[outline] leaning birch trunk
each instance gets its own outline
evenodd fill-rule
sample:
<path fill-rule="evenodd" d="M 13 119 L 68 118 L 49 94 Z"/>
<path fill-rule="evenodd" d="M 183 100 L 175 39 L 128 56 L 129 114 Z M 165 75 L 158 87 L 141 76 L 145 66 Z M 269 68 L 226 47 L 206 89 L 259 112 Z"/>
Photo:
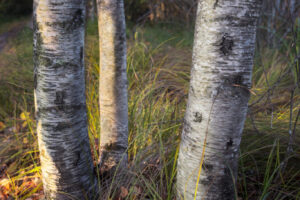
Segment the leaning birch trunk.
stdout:
<path fill-rule="evenodd" d="M 37 123 L 37 129 L 41 163 L 43 185 L 46 198 L 51 199 L 63 200 L 70 199 L 90 199 L 94 196 L 96 181 L 93 171 L 93 165 L 87 129 L 87 122 L 85 92 L 84 67 L 84 43 L 85 1 L 81 0 L 63 0 L 59 2 L 48 0 L 34 0 L 34 60 L 35 72 L 34 76 L 35 90 L 35 100 Z"/>
<path fill-rule="evenodd" d="M 190 88 L 186 113 L 185 117 L 178 162 L 177 187 L 179 199 L 189 200 L 194 199 L 230 200 L 235 198 L 235 184 L 238 167 L 237 163 L 242 132 L 247 111 L 254 53 L 257 21 L 259 16 L 261 0 L 250 0 L 218 1 L 204 0 L 199 2 L 196 21 Z"/>
<path fill-rule="evenodd" d="M 100 167 L 102 172 L 112 172 L 117 168 L 122 169 L 127 163 L 128 132 L 128 110 L 127 87 L 126 62 L 126 43 L 125 20 L 123 0 L 97 0 L 98 10 L 98 17 L 100 45 L 100 90 L 99 88 L 100 120 L 101 133 L 100 136 Z"/>

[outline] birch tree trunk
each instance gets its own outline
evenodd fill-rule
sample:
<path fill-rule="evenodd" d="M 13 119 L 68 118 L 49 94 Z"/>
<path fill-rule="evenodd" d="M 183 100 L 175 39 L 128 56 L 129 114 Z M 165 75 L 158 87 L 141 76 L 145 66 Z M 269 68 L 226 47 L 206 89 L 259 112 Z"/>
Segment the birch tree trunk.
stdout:
<path fill-rule="evenodd" d="M 93 171 L 93 164 L 91 155 L 87 129 L 87 122 L 85 92 L 84 67 L 84 34 L 85 12 L 85 0 L 63 0 L 59 1 L 51 0 L 34 0 L 34 61 L 35 71 L 34 78 L 36 115 L 37 119 L 37 127 L 44 191 L 46 198 L 62 200 L 71 199 L 90 199 L 94 196 L 96 181 Z"/>
<path fill-rule="evenodd" d="M 296 11 L 299 9 L 299 5 L 300 5 L 299 1 L 294 0 L 290 0 L 289 5 L 289 11 L 293 19 L 297 18 L 299 16 L 299 12 Z"/>
<path fill-rule="evenodd" d="M 190 87 L 188 102 L 185 118 L 178 161 L 177 186 L 179 199 L 189 200 L 194 199 L 201 199 L 230 200 L 235 198 L 235 184 L 238 166 L 237 166 L 241 136 L 246 116 L 253 63 L 253 57 L 255 48 L 256 26 L 260 11 L 261 0 L 203 0 L 198 2 L 197 20 L 196 24 Z"/>
<path fill-rule="evenodd" d="M 92 20 L 93 21 L 95 20 L 96 12 L 95 0 L 88 0 L 87 9 L 88 7 L 88 18 Z"/>
<path fill-rule="evenodd" d="M 124 5 L 123 0 L 97 0 L 100 46 L 100 93 L 99 97 L 100 111 L 100 124 L 101 128 L 100 145 L 100 167 L 102 172 L 113 171 L 118 164 L 121 169 L 126 166 L 127 160 L 128 134 L 128 104 L 127 89 L 126 60 L 126 41 Z"/>

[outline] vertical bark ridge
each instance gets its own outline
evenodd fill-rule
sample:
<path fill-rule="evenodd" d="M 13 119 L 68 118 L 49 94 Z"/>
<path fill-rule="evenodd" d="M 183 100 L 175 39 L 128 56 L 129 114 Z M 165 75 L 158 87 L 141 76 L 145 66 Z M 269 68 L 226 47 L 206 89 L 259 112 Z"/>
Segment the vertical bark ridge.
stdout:
<path fill-rule="evenodd" d="M 260 10 L 260 0 L 204 0 L 198 2 L 197 20 L 195 30 L 195 34 L 192 69 L 189 95 L 182 136 L 178 162 L 177 184 L 178 196 L 187 200 L 194 199 L 198 173 L 200 166 L 203 148 L 205 147 L 202 169 L 200 176 L 197 192 L 195 199 L 219 199 L 230 200 L 235 198 L 235 191 L 234 186 L 237 174 L 237 163 L 241 136 L 247 111 L 247 106 L 249 98 L 249 90 L 251 86 L 251 80 L 256 32 L 256 26 Z"/>
<path fill-rule="evenodd" d="M 70 199 L 74 198 L 83 199 L 93 199 L 96 195 L 95 185 L 97 184 L 93 171 L 93 165 L 87 129 L 87 122 L 85 92 L 84 67 L 84 58 L 83 54 L 84 44 L 85 1 L 79 0 L 63 0 L 59 1 L 51 0 L 34 0 L 34 73 L 35 100 L 38 138 L 41 162 L 42 176 L 44 187 L 44 192 L 47 199 Z"/>
<path fill-rule="evenodd" d="M 126 167 L 127 159 L 128 135 L 128 102 L 127 91 L 126 58 L 126 30 L 124 8 L 123 0 L 98 0 L 98 15 L 100 46 L 100 93 L 99 97 L 100 111 L 100 124 L 101 128 L 100 141 L 100 167 L 102 171 L 109 171 L 120 164 L 120 168 Z"/>

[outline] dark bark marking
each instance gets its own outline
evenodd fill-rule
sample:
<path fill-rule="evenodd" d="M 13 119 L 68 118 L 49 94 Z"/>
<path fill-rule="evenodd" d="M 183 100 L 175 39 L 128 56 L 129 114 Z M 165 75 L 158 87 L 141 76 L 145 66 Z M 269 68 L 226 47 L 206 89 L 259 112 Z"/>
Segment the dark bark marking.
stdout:
<path fill-rule="evenodd" d="M 38 60 L 39 64 L 43 66 L 48 67 L 52 66 L 53 63 L 51 59 L 47 57 L 43 56 L 38 56 Z"/>
<path fill-rule="evenodd" d="M 239 74 L 233 77 L 233 84 L 238 85 L 243 85 L 243 79 L 242 75 Z"/>
<path fill-rule="evenodd" d="M 194 86 L 190 86 L 190 93 L 194 95 L 195 95 L 195 91 L 193 87 Z"/>
<path fill-rule="evenodd" d="M 227 150 L 231 147 L 233 146 L 233 141 L 231 137 L 228 142 L 226 144 L 226 148 Z"/>
<path fill-rule="evenodd" d="M 200 183 L 206 185 L 212 185 L 210 184 L 214 183 L 214 176 L 210 175 L 209 174 L 206 178 L 202 178 L 200 179 Z"/>
<path fill-rule="evenodd" d="M 35 32 L 34 37 L 35 37 L 34 48 L 35 49 L 34 54 L 34 59 L 35 57 L 34 61 L 36 62 L 35 65 L 38 66 L 38 61 L 37 61 L 41 54 L 42 50 L 43 40 L 40 32 L 39 31 L 39 25 L 35 20 L 33 24 Z"/>
<path fill-rule="evenodd" d="M 65 21 L 49 22 L 45 22 L 46 25 L 50 27 L 54 27 L 57 26 L 61 28 L 66 30 L 68 33 L 71 32 L 76 29 L 81 27 L 84 22 L 84 18 L 83 14 L 82 9 L 77 9 L 77 10 L 74 14 L 73 18 Z"/>
<path fill-rule="evenodd" d="M 197 112 L 194 113 L 194 117 L 195 117 L 193 121 L 199 123 L 201 123 L 203 119 L 203 117 L 201 113 Z"/>
<path fill-rule="evenodd" d="M 77 166 L 79 162 L 81 157 L 80 152 L 81 151 L 78 151 L 75 153 L 77 158 L 74 164 L 74 166 Z"/>
<path fill-rule="evenodd" d="M 104 147 L 105 150 L 109 152 L 114 151 L 124 150 L 125 149 L 126 151 L 127 148 L 123 146 L 116 143 L 108 143 L 110 144 L 106 144 Z"/>
<path fill-rule="evenodd" d="M 214 4 L 214 8 L 215 10 L 218 5 L 219 1 L 219 0 L 216 0 Z"/>
<path fill-rule="evenodd" d="M 213 165 L 209 164 L 205 164 L 205 162 L 203 165 L 203 169 L 207 171 L 212 171 L 213 169 Z"/>
<path fill-rule="evenodd" d="M 55 132 L 62 131 L 65 129 L 66 129 L 71 127 L 71 124 L 69 123 L 63 122 L 58 123 L 54 128 L 53 126 L 53 129 Z"/>
<path fill-rule="evenodd" d="M 80 50 L 80 61 L 82 64 L 83 60 L 83 56 L 84 58 L 83 51 L 83 47 L 81 47 Z"/>
<path fill-rule="evenodd" d="M 221 190 L 220 198 L 226 200 L 230 200 L 234 199 L 235 195 L 233 191 L 234 191 L 234 185 L 233 183 L 231 171 L 229 167 L 225 167 L 224 170 L 224 177 L 223 175 L 219 183 Z"/>
<path fill-rule="evenodd" d="M 218 17 L 212 20 L 212 21 L 217 22 L 227 21 L 225 22 L 228 23 L 228 26 L 237 27 L 243 27 L 254 26 L 256 25 L 256 21 L 247 19 L 248 18 L 238 18 L 237 16 L 233 15 L 226 15 L 225 17 L 221 16 L 223 17 Z M 247 13 L 246 12 L 245 16 L 248 15 L 252 15 Z"/>
<path fill-rule="evenodd" d="M 83 25 L 84 20 L 83 16 L 82 9 L 78 9 L 75 13 L 73 18 L 69 23 L 68 21 L 69 25 L 66 29 L 67 31 L 71 31 L 80 27 L 81 27 L 82 23 Z"/>
<path fill-rule="evenodd" d="M 190 123 L 186 120 L 184 118 L 183 123 L 183 132 L 181 137 L 184 138 L 188 135 L 185 134 L 190 133 L 191 129 L 192 129 Z M 182 141 L 186 141 L 184 140 L 182 139 Z"/>
<path fill-rule="evenodd" d="M 84 104 L 81 104 L 77 105 L 64 105 L 62 111 L 67 114 L 71 116 L 74 116 L 79 112 L 83 113 L 86 108 L 86 105 Z M 45 116 L 49 113 L 53 113 L 53 112 L 57 113 L 57 107 L 55 106 L 51 106 L 49 107 L 40 107 L 37 112 L 36 114 L 38 119 L 39 118 L 43 116 Z"/>
<path fill-rule="evenodd" d="M 230 77 L 227 75 L 228 76 L 224 76 L 220 79 L 224 79 L 223 80 L 224 85 L 229 86 L 242 86 L 246 87 L 248 86 L 244 84 L 244 80 L 243 73 L 238 73 L 236 74 L 235 74 Z"/>
<path fill-rule="evenodd" d="M 34 89 L 37 89 L 37 74 L 38 73 L 34 72 Z"/>
<path fill-rule="evenodd" d="M 56 2 L 50 1 L 50 4 L 53 6 L 60 6 L 64 5 L 64 2 Z"/>
<path fill-rule="evenodd" d="M 61 110 L 63 110 L 64 106 L 64 104 L 65 92 L 63 91 L 59 91 L 57 92 L 56 93 L 56 99 L 54 100 L 54 104 L 58 106 L 57 107 Z"/>
<path fill-rule="evenodd" d="M 234 45 L 234 43 L 233 38 L 226 33 L 222 36 L 222 40 L 220 45 L 221 47 L 220 49 L 222 53 L 226 56 L 231 52 Z"/>

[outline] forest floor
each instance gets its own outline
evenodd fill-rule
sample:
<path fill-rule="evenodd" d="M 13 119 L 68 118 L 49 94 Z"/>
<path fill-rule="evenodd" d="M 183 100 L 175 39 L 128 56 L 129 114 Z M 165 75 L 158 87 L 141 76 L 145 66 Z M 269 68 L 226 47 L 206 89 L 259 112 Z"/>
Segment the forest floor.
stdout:
<path fill-rule="evenodd" d="M 0 35 L 0 52 L 2 51 L 7 44 L 7 41 L 13 38 L 22 30 L 24 26 L 20 25 L 15 25 L 17 26 L 12 27 L 9 31 L 5 32 Z"/>
<path fill-rule="evenodd" d="M 129 113 L 129 163 L 131 171 L 130 177 L 126 177 L 126 184 L 119 185 L 115 183 L 103 190 L 120 199 L 148 199 L 175 200 L 175 190 L 176 164 L 178 153 L 178 147 L 188 91 L 192 53 L 193 35 L 193 28 L 174 23 L 147 24 L 135 27 L 129 23 L 127 31 L 128 45 Z M 252 94 L 249 113 L 246 122 L 240 151 L 239 170 L 237 184 L 237 199 L 273 199 L 282 200 L 300 199 L 300 140 L 299 121 L 295 124 L 297 112 L 300 108 L 300 92 L 297 90 L 291 99 L 291 89 L 294 82 L 292 76 L 289 71 L 293 58 L 289 58 L 291 45 L 287 37 L 286 44 L 286 49 L 280 49 L 261 47 L 257 49 L 254 68 Z M 33 94 L 32 30 L 26 26 L 22 28 L 17 25 L 21 20 L 17 20 L 4 24 L 0 24 L 0 35 L 6 36 L 6 48 L 0 52 L 0 187 L 0 199 L 25 199 L 30 200 L 39 199 L 43 196 L 35 126 Z M 86 89 L 89 130 L 92 152 L 96 163 L 97 157 L 99 134 L 99 118 L 98 101 L 99 55 L 97 25 L 96 22 L 87 24 L 86 51 Z M 296 135 L 293 146 L 294 151 L 286 156 L 286 151 L 289 138 L 289 130 L 295 131 Z M 282 171 L 281 166 L 287 157 L 287 168 Z M 10 33 L 4 31 L 5 27 L 11 27 L 5 30 L 16 30 Z M 293 108 L 289 105 L 293 102 Z"/>
<path fill-rule="evenodd" d="M 19 33 L 25 26 L 27 27 L 31 27 L 31 22 L 30 18 L 26 17 L 26 18 L 17 19 L 17 20 L 13 18 L 14 19 L 6 20 L 7 21 L 2 20 L 2 23 L 0 20 L 0 53 L 8 43 L 8 41 L 16 37 Z"/>

